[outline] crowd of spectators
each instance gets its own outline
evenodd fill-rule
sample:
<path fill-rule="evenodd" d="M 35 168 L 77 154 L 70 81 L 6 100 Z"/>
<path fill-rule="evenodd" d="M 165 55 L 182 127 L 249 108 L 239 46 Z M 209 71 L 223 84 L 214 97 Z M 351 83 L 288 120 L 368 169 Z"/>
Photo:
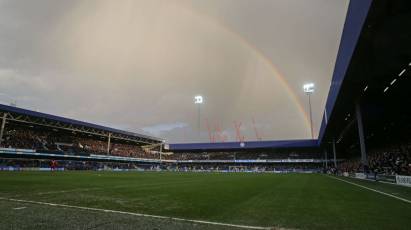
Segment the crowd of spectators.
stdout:
<path fill-rule="evenodd" d="M 2 147 L 26 148 L 32 149 L 43 148 L 44 142 L 42 133 L 36 134 L 32 131 L 28 130 L 27 131 L 15 130 L 9 130 L 4 133 L 4 135 L 2 145 Z"/>
<path fill-rule="evenodd" d="M 85 153 L 90 154 L 119 156 L 149 159 L 159 159 L 159 158 L 171 160 L 246 160 L 269 159 L 295 159 L 316 158 L 315 153 L 299 154 L 292 152 L 231 152 L 169 153 L 164 153 L 160 156 L 159 151 L 149 151 L 143 150 L 141 146 L 128 142 L 120 142 L 112 140 L 108 151 L 108 140 L 97 137 L 93 137 L 89 135 L 79 135 L 69 132 L 64 132 L 19 128 L 7 129 L 4 135 L 4 140 L 1 147 L 11 148 L 34 149 L 38 151 L 53 152 L 58 152 L 66 154 L 78 154 Z M 145 170 L 194 171 L 235 171 L 239 172 L 246 171 L 261 172 L 282 171 L 286 172 L 307 171 L 318 171 L 321 166 L 314 164 L 265 164 L 229 163 L 182 164 L 180 163 L 147 164 L 119 163 L 84 161 L 77 161 L 59 160 L 57 166 L 68 170 L 95 170 L 126 169 Z M 10 167 L 15 168 L 45 168 L 50 167 L 51 160 L 30 160 L 0 159 L 0 169 L 6 170 Z"/>
<path fill-rule="evenodd" d="M 33 130 L 18 128 L 6 130 L 1 147 L 11 148 L 32 149 L 42 151 L 72 154 L 88 154 L 109 155 L 129 157 L 159 159 L 158 154 L 144 151 L 141 146 L 134 144 L 112 142 L 108 152 L 108 143 L 105 141 L 89 137 L 76 136 L 75 134 L 69 133 L 65 133 L 61 134 L 57 132 L 38 130 Z"/>
<path fill-rule="evenodd" d="M 159 159 L 159 154 L 155 152 L 151 152 L 143 150 L 140 146 L 138 146 L 130 144 L 123 144 L 113 143 L 113 144 L 110 150 L 110 155 L 119 156 L 134 157 L 138 158 L 155 159 Z"/>
<path fill-rule="evenodd" d="M 349 172 L 347 173 L 364 172 L 375 173 L 387 175 L 411 175 L 411 155 L 410 153 L 411 147 L 410 143 L 398 146 L 386 148 L 376 149 L 368 151 L 368 166 L 365 166 L 360 163 L 360 159 L 351 159 L 344 162 L 340 164 L 338 168 L 340 172 Z"/>
<path fill-rule="evenodd" d="M 79 135 L 75 133 L 52 130 L 27 129 L 26 127 L 16 127 L 11 129 L 7 129 L 4 135 L 4 140 L 1 147 L 28 149 L 34 149 L 38 151 L 69 154 L 75 155 L 88 154 L 106 155 L 150 159 L 156 159 L 177 160 L 241 160 L 286 159 L 313 159 L 318 158 L 318 153 L 275 152 L 256 152 L 252 151 L 246 152 L 205 152 L 183 153 L 164 153 L 160 156 L 159 151 L 144 150 L 140 145 L 125 141 L 120 142 L 112 139 L 109 150 L 107 138 L 102 138 L 97 136 L 85 135 Z"/>

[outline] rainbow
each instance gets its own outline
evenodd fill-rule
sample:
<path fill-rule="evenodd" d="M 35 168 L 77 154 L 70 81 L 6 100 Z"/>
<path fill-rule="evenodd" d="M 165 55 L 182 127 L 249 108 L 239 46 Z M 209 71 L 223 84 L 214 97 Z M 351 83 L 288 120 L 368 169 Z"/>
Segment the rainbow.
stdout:
<path fill-rule="evenodd" d="M 195 13 L 195 15 L 200 16 L 206 20 L 214 24 L 227 33 L 238 39 L 242 45 L 250 50 L 258 57 L 267 65 L 274 76 L 278 78 L 279 81 L 285 89 L 291 99 L 295 104 L 297 108 L 304 120 L 308 133 L 310 129 L 310 121 L 308 113 L 304 108 L 303 103 L 299 99 L 295 91 L 291 87 L 285 77 L 266 55 L 260 50 L 251 43 L 248 40 L 238 33 L 214 18 L 200 11 L 197 11 L 193 8 L 187 8 L 184 6 L 180 5 L 182 9 L 189 11 L 191 13 Z"/>

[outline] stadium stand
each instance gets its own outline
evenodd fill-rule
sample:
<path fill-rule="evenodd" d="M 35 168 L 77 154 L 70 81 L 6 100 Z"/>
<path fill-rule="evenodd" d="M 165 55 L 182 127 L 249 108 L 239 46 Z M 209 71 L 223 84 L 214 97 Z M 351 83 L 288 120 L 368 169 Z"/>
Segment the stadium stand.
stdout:
<path fill-rule="evenodd" d="M 249 149 L 251 148 L 207 151 L 203 152 L 199 151 L 182 150 L 161 152 L 163 141 L 159 139 L 69 119 L 47 114 L 41 113 L 4 105 L 0 105 L 0 115 L 3 119 L 5 125 L 2 134 L 3 138 L 0 147 L 0 154 L 3 158 L 2 170 L 10 169 L 10 165 L 30 167 L 34 164 L 37 167 L 50 166 L 53 160 L 58 160 L 58 165 L 66 170 L 77 169 L 91 169 L 95 170 L 116 168 L 120 169 L 135 170 L 139 169 L 148 170 L 195 171 L 226 170 L 242 171 L 273 171 L 277 170 L 290 171 L 301 170 L 314 171 L 321 171 L 324 162 L 319 157 L 318 151 L 313 142 L 293 142 L 288 141 L 268 142 L 277 148 Z M 245 143 L 250 146 L 254 143 Z"/>
<path fill-rule="evenodd" d="M 159 158 L 158 153 L 151 151 L 145 151 L 142 147 L 148 145 L 156 145 L 163 142 L 161 139 L 115 129 L 84 122 L 43 113 L 36 112 L 11 106 L 4 105 L 0 105 L 0 114 L 2 127 L 1 131 L 0 152 L 0 157 L 9 158 L 16 158 L 16 157 L 35 160 L 63 160 L 67 159 L 79 161 L 103 161 L 111 167 L 113 163 L 124 162 L 128 160 L 138 161 L 140 159 L 150 160 Z M 72 163 L 67 164 L 68 168 L 79 168 L 88 169 L 97 167 L 88 167 L 86 163 L 71 167 Z"/>
<path fill-rule="evenodd" d="M 92 137 L 83 137 L 69 132 L 47 131 L 42 129 L 38 130 L 33 128 L 21 126 L 15 126 L 6 130 L 3 138 L 2 147 L 28 149 L 33 149 L 41 152 L 77 154 L 94 154 L 120 156 L 127 157 L 156 158 L 152 154 L 148 154 L 138 145 L 119 143 L 112 143 L 108 154 L 107 151 L 107 143 L 101 140 L 92 139 Z"/>
<path fill-rule="evenodd" d="M 363 15 L 364 24 L 361 28 L 353 29 L 355 26 L 349 29 L 350 20 L 350 11 L 348 14 L 335 67 L 330 91 L 328 96 L 319 138 L 319 144 L 324 151 L 324 157 L 342 159 L 342 163 L 336 162 L 327 166 L 329 171 L 359 177 L 367 177 L 371 174 L 374 180 L 380 176 L 406 176 L 411 174 L 411 140 L 410 127 L 411 108 L 407 105 L 411 103 L 410 79 L 411 67 L 411 47 L 409 43 L 411 36 L 410 32 L 403 29 L 411 26 L 409 14 L 411 6 L 409 1 L 373 1 L 367 15 Z M 356 16 L 357 22 L 361 18 Z"/>

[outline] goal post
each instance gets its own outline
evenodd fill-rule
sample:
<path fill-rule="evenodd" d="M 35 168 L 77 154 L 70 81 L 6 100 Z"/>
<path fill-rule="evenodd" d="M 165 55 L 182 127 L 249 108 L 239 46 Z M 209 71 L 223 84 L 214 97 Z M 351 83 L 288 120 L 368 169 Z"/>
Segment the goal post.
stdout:
<path fill-rule="evenodd" d="M 229 172 L 242 172 L 247 171 L 247 166 L 229 166 Z"/>

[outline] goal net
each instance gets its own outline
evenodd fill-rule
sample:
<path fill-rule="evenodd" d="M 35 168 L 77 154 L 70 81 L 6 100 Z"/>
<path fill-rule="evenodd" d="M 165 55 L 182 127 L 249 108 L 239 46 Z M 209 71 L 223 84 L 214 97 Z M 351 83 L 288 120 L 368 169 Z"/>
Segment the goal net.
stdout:
<path fill-rule="evenodd" d="M 245 166 L 229 166 L 229 171 L 232 172 L 243 172 L 247 170 L 247 167 Z"/>

